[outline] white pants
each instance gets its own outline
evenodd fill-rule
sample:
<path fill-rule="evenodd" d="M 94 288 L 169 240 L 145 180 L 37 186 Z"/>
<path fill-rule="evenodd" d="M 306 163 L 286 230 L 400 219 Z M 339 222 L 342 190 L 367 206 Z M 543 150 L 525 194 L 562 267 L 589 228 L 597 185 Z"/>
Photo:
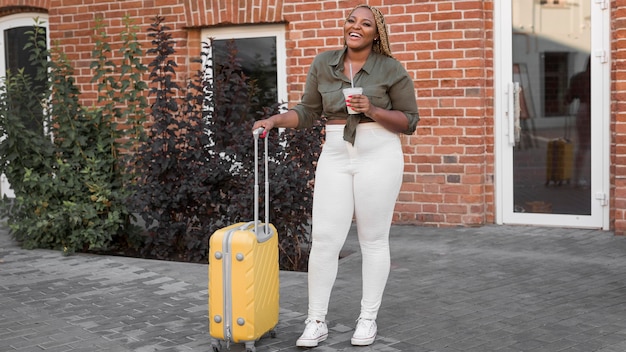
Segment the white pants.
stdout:
<path fill-rule="evenodd" d="M 396 200 L 402 183 L 404 160 L 399 136 L 376 123 L 362 123 L 358 127 L 354 146 L 343 140 L 343 125 L 326 125 L 326 140 L 316 170 L 312 218 L 312 244 L 308 268 L 308 287 L 309 297 L 308 318 L 324 321 L 328 310 L 330 295 L 337 275 L 339 254 L 347 237 L 354 216 L 355 216 L 362 257 L 362 292 L 360 317 L 368 319 L 376 319 L 390 270 L 389 234 Z"/>

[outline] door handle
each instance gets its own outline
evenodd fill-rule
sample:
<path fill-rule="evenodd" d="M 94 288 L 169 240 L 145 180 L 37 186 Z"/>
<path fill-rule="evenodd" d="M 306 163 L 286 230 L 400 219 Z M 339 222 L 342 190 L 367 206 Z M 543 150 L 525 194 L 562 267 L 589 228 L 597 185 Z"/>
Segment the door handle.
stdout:
<path fill-rule="evenodd" d="M 518 141 L 519 142 L 521 129 L 520 124 L 520 113 L 521 109 L 520 104 L 520 86 L 518 82 L 512 82 L 508 84 L 507 91 L 507 114 L 508 128 L 507 132 L 509 144 L 514 147 Z"/>

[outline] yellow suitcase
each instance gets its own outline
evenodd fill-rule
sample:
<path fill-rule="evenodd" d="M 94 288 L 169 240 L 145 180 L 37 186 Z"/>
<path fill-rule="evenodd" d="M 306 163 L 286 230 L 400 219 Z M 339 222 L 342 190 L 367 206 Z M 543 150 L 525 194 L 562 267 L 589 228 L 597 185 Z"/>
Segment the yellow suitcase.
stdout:
<path fill-rule="evenodd" d="M 559 138 L 548 141 L 546 157 L 546 185 L 548 185 L 552 182 L 556 185 L 560 186 L 565 182 L 569 184 L 571 180 L 573 171 L 573 152 L 574 148 L 572 142 L 565 138 Z"/>
<path fill-rule="evenodd" d="M 255 352 L 255 342 L 268 332 L 273 338 L 275 334 L 274 329 L 278 323 L 279 313 L 279 277 L 278 236 L 276 228 L 269 222 L 269 192 L 267 162 L 267 138 L 265 138 L 265 224 L 258 220 L 258 205 L 256 201 L 254 209 L 255 221 L 237 223 L 218 230 L 212 234 L 209 244 L 208 294 L 209 330 L 213 352 L 221 351 L 223 341 L 229 349 L 229 343 L 244 343 L 247 352 Z M 255 131 L 255 200 L 258 200 L 258 139 L 259 131 Z"/>

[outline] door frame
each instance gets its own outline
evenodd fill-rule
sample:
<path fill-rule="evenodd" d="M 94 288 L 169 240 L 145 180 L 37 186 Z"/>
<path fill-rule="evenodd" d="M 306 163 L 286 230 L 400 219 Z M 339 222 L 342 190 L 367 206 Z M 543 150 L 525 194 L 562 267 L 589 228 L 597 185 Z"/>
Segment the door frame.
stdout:
<path fill-rule="evenodd" d="M 592 153 L 591 158 L 592 179 L 591 184 L 591 215 L 546 214 L 514 212 L 513 199 L 513 160 L 512 156 L 513 146 L 509 143 L 508 100 L 508 92 L 512 77 L 512 0 L 494 1 L 494 134 L 494 154 L 495 218 L 497 224 L 509 224 L 591 228 L 609 229 L 610 161 L 610 11 L 608 0 L 594 0 L 591 9 L 591 61 L 593 74 L 591 84 L 593 88 L 591 93 L 593 122 L 591 132 Z"/>

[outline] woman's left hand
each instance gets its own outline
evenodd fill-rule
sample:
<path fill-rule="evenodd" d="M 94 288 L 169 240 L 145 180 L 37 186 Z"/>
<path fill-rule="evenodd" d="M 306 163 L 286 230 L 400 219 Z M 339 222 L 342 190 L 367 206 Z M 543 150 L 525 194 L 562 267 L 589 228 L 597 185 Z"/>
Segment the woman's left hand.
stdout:
<path fill-rule="evenodd" d="M 376 107 L 371 104 L 368 97 L 365 95 L 360 94 L 356 94 L 351 97 L 350 102 L 350 106 L 354 111 L 365 114 L 366 116 L 372 118 L 373 112 Z"/>

